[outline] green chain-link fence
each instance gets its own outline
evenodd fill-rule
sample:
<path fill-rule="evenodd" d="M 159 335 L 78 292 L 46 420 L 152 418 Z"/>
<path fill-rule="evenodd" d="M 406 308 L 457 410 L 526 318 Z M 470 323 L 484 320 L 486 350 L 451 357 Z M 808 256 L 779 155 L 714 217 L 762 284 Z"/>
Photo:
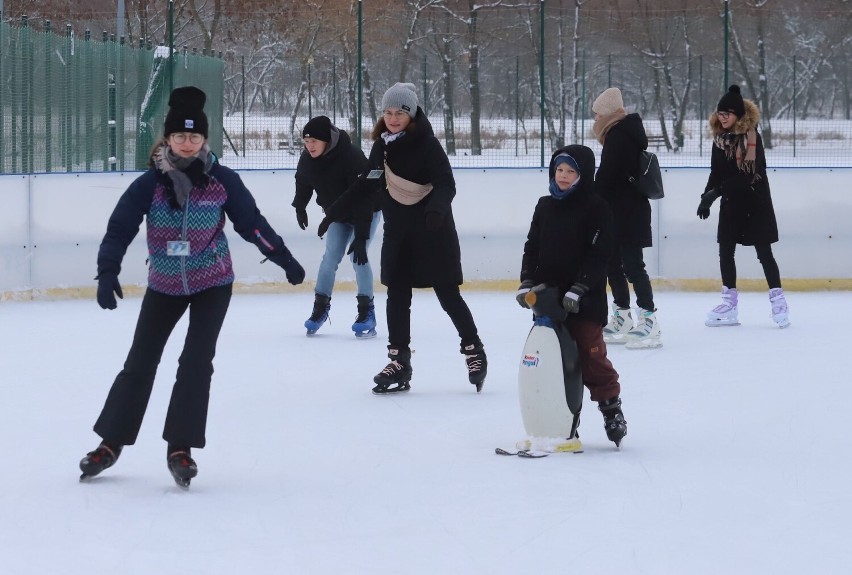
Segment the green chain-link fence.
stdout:
<path fill-rule="evenodd" d="M 138 170 L 146 168 L 152 144 L 162 133 L 170 82 L 176 87 L 195 84 L 207 93 L 206 112 L 216 127 L 222 116 L 224 62 L 219 58 L 182 52 L 172 58 L 173 74 L 169 74 L 169 51 L 167 47 L 131 46 L 106 35 L 94 40 L 87 31 L 82 39 L 75 37 L 69 25 L 62 34 L 52 30 L 48 21 L 41 30 L 34 30 L 25 19 L 15 25 L 0 22 L 0 173 L 21 173 Z M 222 150 L 222 130 L 210 130 L 211 149 Z"/>

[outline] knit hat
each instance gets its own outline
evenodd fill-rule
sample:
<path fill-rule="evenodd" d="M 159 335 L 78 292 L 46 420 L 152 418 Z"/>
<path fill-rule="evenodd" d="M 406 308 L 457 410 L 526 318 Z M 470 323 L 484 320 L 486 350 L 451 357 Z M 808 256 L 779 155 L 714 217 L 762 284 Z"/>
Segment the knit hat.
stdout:
<path fill-rule="evenodd" d="M 310 119 L 305 125 L 302 134 L 302 138 L 313 138 L 325 142 L 329 142 L 331 139 L 331 120 L 326 116 L 322 115 Z"/>
<path fill-rule="evenodd" d="M 418 104 L 418 99 L 415 91 L 416 87 L 410 83 L 396 83 L 385 92 L 382 99 L 382 111 L 386 110 L 390 108 L 398 108 L 408 113 L 412 119 L 416 116 Z"/>
<path fill-rule="evenodd" d="M 731 112 L 739 118 L 743 117 L 745 114 L 745 110 L 744 101 L 742 96 L 740 87 L 737 85 L 731 85 L 729 88 L 727 93 L 722 96 L 717 106 L 717 111 L 726 112 Z"/>
<path fill-rule="evenodd" d="M 602 116 L 606 116 L 614 113 L 623 108 L 624 106 L 621 92 L 619 88 L 611 87 L 602 92 L 593 103 L 592 107 L 592 111 Z"/>
<path fill-rule="evenodd" d="M 208 120 L 203 110 L 206 100 L 206 94 L 199 88 L 192 86 L 187 86 L 174 89 L 171 93 L 168 102 L 169 110 L 165 118 L 164 137 L 176 132 L 186 132 L 202 134 L 206 139 L 208 135 Z"/>

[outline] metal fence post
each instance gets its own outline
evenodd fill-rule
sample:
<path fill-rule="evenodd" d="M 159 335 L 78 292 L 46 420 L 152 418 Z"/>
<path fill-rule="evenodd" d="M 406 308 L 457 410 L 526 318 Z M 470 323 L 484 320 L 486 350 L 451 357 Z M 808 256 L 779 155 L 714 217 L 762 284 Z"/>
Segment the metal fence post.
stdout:
<path fill-rule="evenodd" d="M 73 36 L 72 35 L 72 27 L 70 23 L 66 23 L 65 38 L 63 86 L 64 96 L 63 124 L 61 140 L 63 143 L 62 156 L 66 172 L 72 172 L 72 158 L 71 154 L 72 144 L 72 123 L 71 100 L 73 92 L 72 87 L 72 74 L 71 65 Z"/>
<path fill-rule="evenodd" d="M 5 173 L 5 121 L 2 119 L 6 117 L 5 109 L 5 105 L 4 90 L 2 85 L 0 85 L 0 174 Z M 3 12 L 0 8 L 0 47 L 4 46 L 4 37 L 5 25 L 3 21 Z M 4 58 L 0 57 L 0 78 L 4 78 Z"/>
<path fill-rule="evenodd" d="M 48 173 L 52 171 L 52 149 L 53 145 L 52 130 L 52 113 L 53 103 L 52 95 L 53 91 L 52 82 L 52 33 L 50 20 L 46 20 L 44 24 L 44 44 L 45 88 L 44 92 L 45 96 L 45 163 L 44 171 Z"/>

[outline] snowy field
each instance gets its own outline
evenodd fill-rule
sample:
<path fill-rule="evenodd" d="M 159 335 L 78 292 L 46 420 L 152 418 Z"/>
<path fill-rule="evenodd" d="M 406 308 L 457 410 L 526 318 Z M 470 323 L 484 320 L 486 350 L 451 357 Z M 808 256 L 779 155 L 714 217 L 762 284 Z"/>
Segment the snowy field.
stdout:
<path fill-rule="evenodd" d="M 629 432 L 619 452 L 606 439 L 597 407 L 587 400 L 580 432 L 586 452 L 529 460 L 496 456 L 493 448 L 510 446 L 524 435 L 516 395 L 517 368 L 531 316 L 515 304 L 512 293 L 465 293 L 489 355 L 489 375 L 481 396 L 469 385 L 455 334 L 431 291 L 414 294 L 412 392 L 398 397 L 373 397 L 371 378 L 385 363 L 384 295 L 377 295 L 381 332 L 375 340 L 356 340 L 348 329 L 355 312 L 354 293 L 334 293 L 331 324 L 310 340 L 301 326 L 312 304 L 309 292 L 235 296 L 219 342 L 206 449 L 194 451 L 201 471 L 188 492 L 177 489 L 167 471 L 161 429 L 186 324 L 180 323 L 165 354 L 138 445 L 126 448 L 116 466 L 90 482 L 78 483 L 78 460 L 99 441 L 90 429 L 128 349 L 141 299 L 127 299 L 114 312 L 102 312 L 92 300 L 5 302 L 0 306 L 0 427 L 7 462 L 0 499 L 0 573 L 14 575 L 291 573 L 296 574 L 764 574 L 845 573 L 852 558 L 848 523 L 852 500 L 847 484 L 852 467 L 845 445 L 852 391 L 844 361 L 851 339 L 839 330 L 833 311 L 847 307 L 850 293 L 789 293 L 792 327 L 783 331 L 772 325 L 766 293 L 742 293 L 740 328 L 704 328 L 703 313 L 717 302 L 717 294 L 663 292 L 656 295 L 665 347 L 635 352 L 611 345 L 610 356 L 621 377 Z"/>

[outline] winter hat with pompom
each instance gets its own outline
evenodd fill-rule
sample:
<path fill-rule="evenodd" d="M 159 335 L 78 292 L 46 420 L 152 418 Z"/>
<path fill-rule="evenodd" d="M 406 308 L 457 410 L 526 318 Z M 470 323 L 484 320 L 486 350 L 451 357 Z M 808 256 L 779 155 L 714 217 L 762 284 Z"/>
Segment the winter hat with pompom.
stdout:
<path fill-rule="evenodd" d="M 739 118 L 743 117 L 745 113 L 744 101 L 742 96 L 740 87 L 737 85 L 731 85 L 729 88 L 727 93 L 722 96 L 717 106 L 717 112 L 731 112 Z"/>

